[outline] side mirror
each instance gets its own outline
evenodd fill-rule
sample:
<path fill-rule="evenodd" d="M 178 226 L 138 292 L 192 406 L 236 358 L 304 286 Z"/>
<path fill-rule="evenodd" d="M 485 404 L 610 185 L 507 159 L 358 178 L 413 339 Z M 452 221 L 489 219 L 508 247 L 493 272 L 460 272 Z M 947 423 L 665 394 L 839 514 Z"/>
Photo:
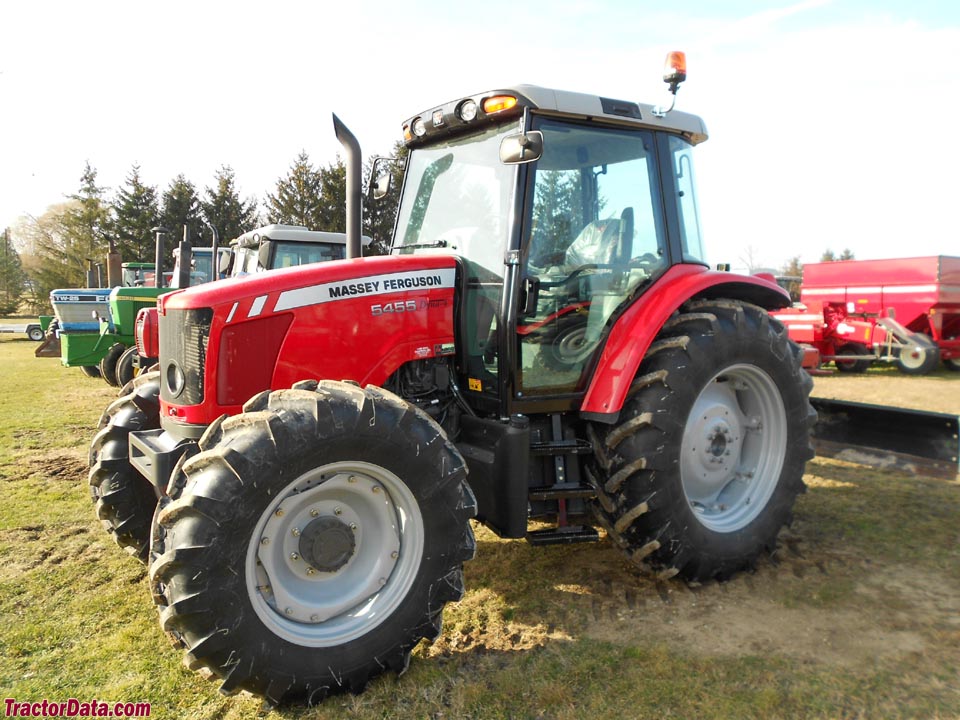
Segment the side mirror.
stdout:
<path fill-rule="evenodd" d="M 387 195 L 391 186 L 391 177 L 390 173 L 385 173 L 377 178 L 375 181 L 372 193 L 373 198 L 377 200 L 381 199 Z"/>
<path fill-rule="evenodd" d="M 270 252 L 272 243 L 268 240 L 263 240 L 260 245 L 258 251 L 258 263 L 261 269 L 270 269 Z"/>
<path fill-rule="evenodd" d="M 537 160 L 542 156 L 544 143 L 543 133 L 539 131 L 524 132 L 518 133 L 504 137 L 501 142 L 499 154 L 501 162 L 506 165 L 529 163 Z"/>
<path fill-rule="evenodd" d="M 229 274 L 233 259 L 233 252 L 218 252 L 218 261 L 217 266 L 219 275 L 225 276 Z"/>

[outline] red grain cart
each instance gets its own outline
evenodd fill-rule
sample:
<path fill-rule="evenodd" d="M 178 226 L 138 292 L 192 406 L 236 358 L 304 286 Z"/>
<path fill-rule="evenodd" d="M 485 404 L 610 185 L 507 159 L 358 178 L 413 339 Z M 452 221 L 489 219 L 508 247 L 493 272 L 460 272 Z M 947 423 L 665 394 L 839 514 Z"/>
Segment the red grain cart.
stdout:
<path fill-rule="evenodd" d="M 960 258 L 943 256 L 817 263 L 804 266 L 800 306 L 775 314 L 788 326 L 792 340 L 816 346 L 824 361 L 834 361 L 841 371 L 863 372 L 873 361 L 894 361 L 905 373 L 924 374 L 932 370 L 941 358 L 950 370 L 960 371 Z"/>

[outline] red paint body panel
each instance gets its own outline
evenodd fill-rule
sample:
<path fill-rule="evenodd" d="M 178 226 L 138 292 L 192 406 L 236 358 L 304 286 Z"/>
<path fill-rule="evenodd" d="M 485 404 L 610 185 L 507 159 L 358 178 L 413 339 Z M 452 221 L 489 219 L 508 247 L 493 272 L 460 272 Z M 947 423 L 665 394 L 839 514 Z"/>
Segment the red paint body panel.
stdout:
<path fill-rule="evenodd" d="M 217 396 L 232 398 L 230 384 L 250 389 L 244 378 L 211 377 L 218 365 L 225 328 L 243 337 L 243 325 L 284 314 L 292 318 L 282 339 L 269 385 L 270 389 L 285 388 L 302 379 L 349 379 L 364 384 L 381 384 L 404 362 L 436 356 L 440 345 L 453 345 L 453 328 L 455 259 L 450 256 L 408 256 L 367 258 L 329 262 L 288 269 L 193 288 L 164 296 L 163 313 L 172 309 L 213 308 L 213 316 L 206 362 L 205 400 L 201 405 L 175 406 L 161 400 L 161 413 L 188 424 L 208 424 L 224 413 L 236 414 L 248 397 L 223 406 L 217 402 Z M 442 278 L 442 284 L 423 287 L 394 287 L 406 273 Z M 324 294 L 336 283 L 360 288 L 357 294 L 331 298 Z M 244 373 L 243 362 L 226 362 L 229 372 Z M 246 351 L 252 354 L 266 349 L 252 341 Z M 252 327 L 248 337 L 257 338 L 257 329 Z"/>
<path fill-rule="evenodd" d="M 960 358 L 960 257 L 931 256 L 895 259 L 815 263 L 804 266 L 801 299 L 811 313 L 830 303 L 846 306 L 853 302 L 855 316 L 863 316 L 861 322 L 874 323 L 876 317 L 886 317 L 892 309 L 896 320 L 912 331 L 927 333 L 939 344 L 944 358 Z M 872 340 L 856 339 L 868 346 Z M 791 327 L 791 337 L 796 338 Z"/>
<path fill-rule="evenodd" d="M 711 271 L 699 265 L 674 265 L 618 319 L 607 340 L 580 408 L 581 412 L 607 414 L 619 412 L 647 349 L 667 319 L 686 301 L 708 290 L 729 286 L 730 293 L 724 297 L 743 298 L 743 290 L 753 288 L 780 298 L 783 306 L 789 305 L 789 297 L 782 289 L 765 279 Z"/>

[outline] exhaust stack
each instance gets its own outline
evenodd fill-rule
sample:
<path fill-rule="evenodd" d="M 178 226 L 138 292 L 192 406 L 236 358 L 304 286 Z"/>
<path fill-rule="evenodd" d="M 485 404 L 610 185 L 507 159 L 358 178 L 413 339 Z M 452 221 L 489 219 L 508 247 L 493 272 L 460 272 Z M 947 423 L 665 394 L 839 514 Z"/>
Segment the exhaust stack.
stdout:
<path fill-rule="evenodd" d="M 361 245 L 362 159 L 360 145 L 351 131 L 350 131 L 334 113 L 333 118 L 336 137 L 344 148 L 346 159 L 346 233 L 347 237 L 346 252 L 347 258 L 361 257 Z"/>

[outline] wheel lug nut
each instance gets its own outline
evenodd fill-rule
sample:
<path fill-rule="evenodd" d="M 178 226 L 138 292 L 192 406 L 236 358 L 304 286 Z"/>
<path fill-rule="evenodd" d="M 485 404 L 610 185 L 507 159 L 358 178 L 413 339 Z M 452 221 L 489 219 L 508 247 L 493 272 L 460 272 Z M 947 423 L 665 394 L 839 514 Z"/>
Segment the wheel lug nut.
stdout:
<path fill-rule="evenodd" d="M 284 612 L 288 615 L 292 615 L 293 613 L 293 609 L 288 607 L 289 608 L 286 608 Z"/>
<path fill-rule="evenodd" d="M 350 475 L 348 479 L 348 482 L 353 483 L 357 482 L 357 478 L 358 477 Z"/>
<path fill-rule="evenodd" d="M 278 518 L 284 515 L 284 512 L 282 508 L 277 508 L 276 512 L 275 510 L 275 514 Z"/>
<path fill-rule="evenodd" d="M 397 559 L 398 557 L 398 553 L 397 551 L 393 551 L 391 554 L 391 558 L 393 559 Z"/>
<path fill-rule="evenodd" d="M 312 575 L 316 574 L 316 570 L 312 567 L 308 567 L 306 571 L 307 575 Z"/>
<path fill-rule="evenodd" d="M 290 552 L 290 559 L 294 561 L 296 561 L 300 559 L 300 555 L 296 552 L 292 552 L 291 554 Z"/>
<path fill-rule="evenodd" d="M 374 486 L 372 489 L 373 493 L 379 493 L 381 490 L 382 489 L 378 486 Z"/>
<path fill-rule="evenodd" d="M 291 531 L 292 535 L 296 537 L 300 536 L 301 532 L 299 528 L 294 527 Z"/>
<path fill-rule="evenodd" d="M 338 516 L 342 514 L 342 510 L 340 507 L 336 507 L 334 511 L 335 515 L 339 515 Z"/>
<path fill-rule="evenodd" d="M 261 545 L 267 545 L 269 542 L 269 537 L 265 537 L 262 537 L 260 541 Z"/>
<path fill-rule="evenodd" d="M 311 623 L 312 622 L 318 622 L 319 620 L 319 615 L 314 614 L 310 616 Z"/>
<path fill-rule="evenodd" d="M 356 530 L 357 528 L 357 524 L 355 523 L 349 523 L 351 524 L 349 526 L 351 530 Z"/>
<path fill-rule="evenodd" d="M 318 517 L 320 513 L 319 510 L 315 509 L 311 509 L 310 513 L 311 517 Z"/>

